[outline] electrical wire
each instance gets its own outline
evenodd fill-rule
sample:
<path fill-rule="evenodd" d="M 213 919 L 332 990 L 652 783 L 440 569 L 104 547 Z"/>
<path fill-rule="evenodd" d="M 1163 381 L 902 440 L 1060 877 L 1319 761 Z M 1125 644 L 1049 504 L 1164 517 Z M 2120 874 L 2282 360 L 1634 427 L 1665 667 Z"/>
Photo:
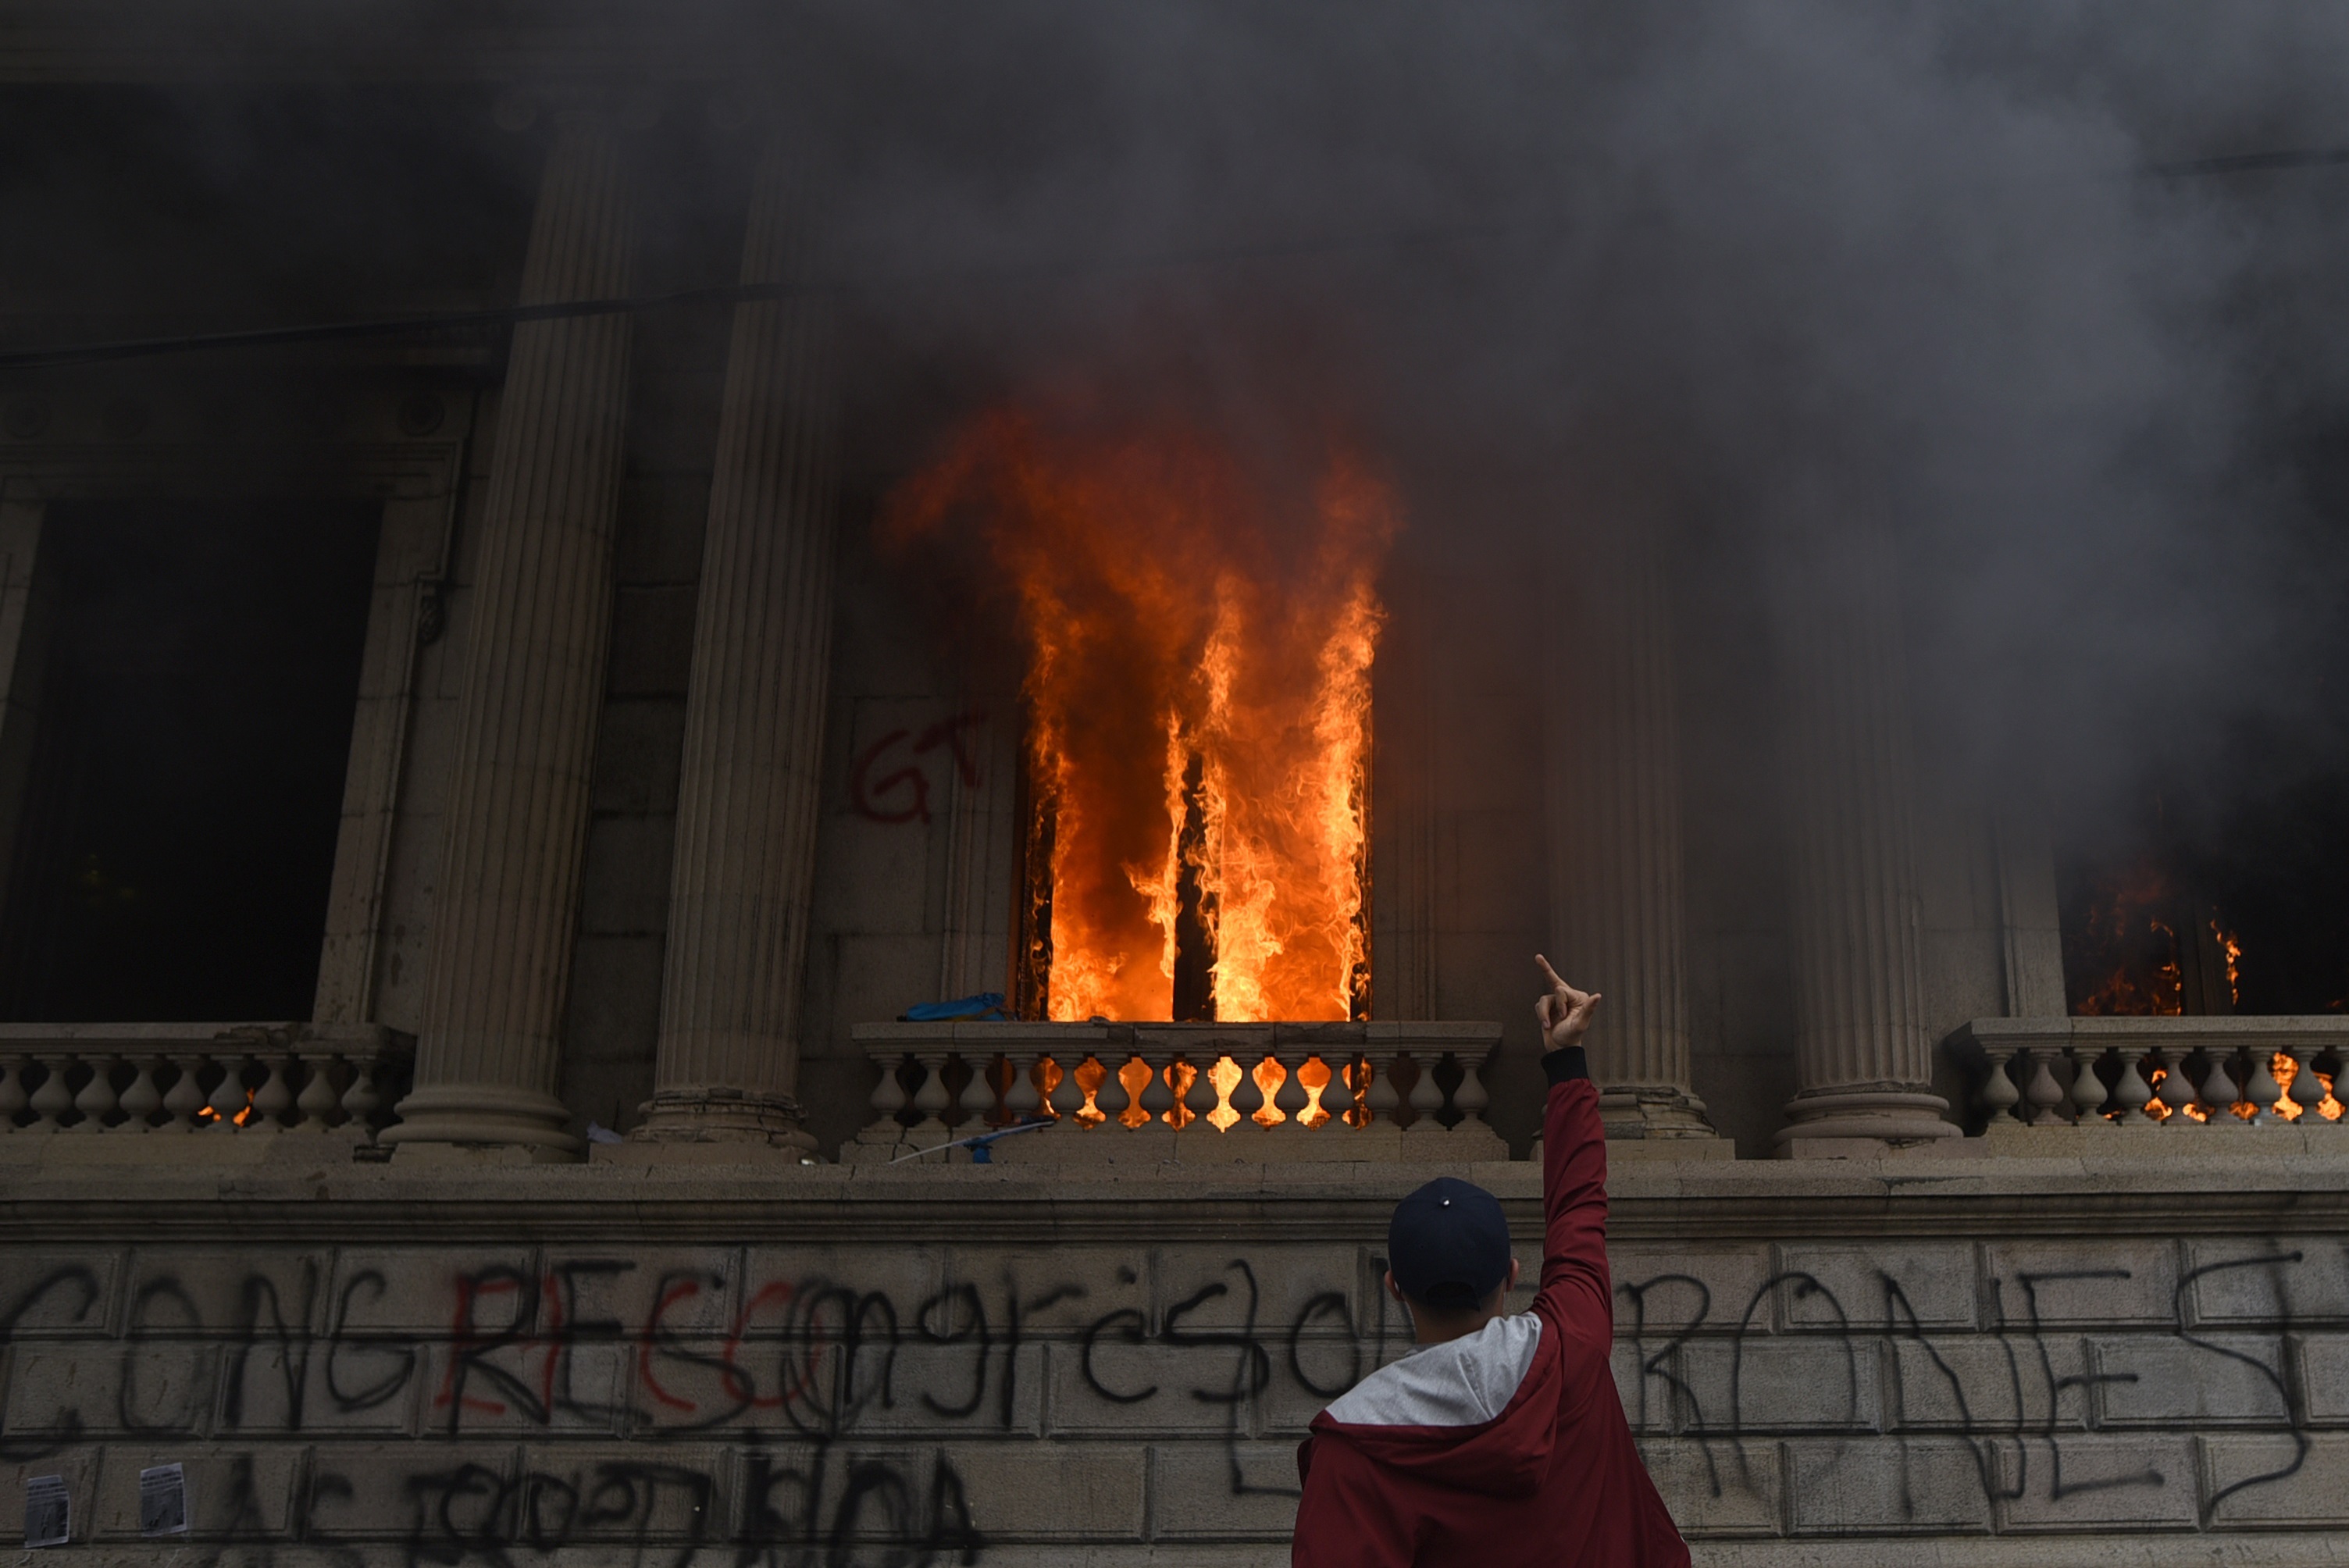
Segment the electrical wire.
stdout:
<path fill-rule="evenodd" d="M 706 305 L 727 305 L 833 294 L 883 294 L 917 286 L 1138 273 L 1443 243 L 1470 242 L 1530 232 L 1538 225 L 1523 222 L 1431 228 L 1195 250 L 1131 258 L 1107 258 L 902 275 L 857 283 L 746 284 L 702 286 L 656 294 L 528 304 L 440 315 L 403 316 L 0 350 L 0 370 L 35 369 L 195 353 L 508 327 L 527 323 Z M 2150 165 L 2135 171 L 2141 179 L 2178 180 L 2349 167 L 2349 149 L 2286 150 Z"/>

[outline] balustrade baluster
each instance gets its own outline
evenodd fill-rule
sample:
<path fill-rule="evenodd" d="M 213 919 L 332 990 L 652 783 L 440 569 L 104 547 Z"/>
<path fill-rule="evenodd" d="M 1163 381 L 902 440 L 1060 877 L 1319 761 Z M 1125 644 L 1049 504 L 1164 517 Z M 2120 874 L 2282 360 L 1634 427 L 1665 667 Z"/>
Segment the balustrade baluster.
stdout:
<path fill-rule="evenodd" d="M 2297 1067 L 2288 1091 L 2292 1103 L 2301 1108 L 2302 1120 L 2317 1116 L 2316 1109 L 2325 1097 L 2324 1086 L 2316 1077 L 2313 1050 L 2306 1046 L 2294 1046 L 2287 1051 Z"/>
<path fill-rule="evenodd" d="M 109 1130 L 108 1120 L 118 1109 L 119 1100 L 110 1080 L 115 1057 L 100 1054 L 83 1058 L 89 1070 L 89 1078 L 73 1101 L 81 1118 L 69 1130 L 78 1133 L 101 1134 Z"/>
<path fill-rule="evenodd" d="M 2032 1126 L 2063 1125 L 2064 1119 L 2055 1108 L 2065 1101 L 2064 1092 L 2051 1071 L 2051 1049 L 2038 1047 L 2025 1047 L 2022 1051 L 2031 1070 L 2023 1097 L 2034 1109 L 2030 1119 Z"/>
<path fill-rule="evenodd" d="M 1476 1053 L 1461 1053 L 1458 1057 L 1464 1077 L 1453 1098 L 1454 1106 L 1464 1114 L 1454 1131 L 1484 1125 L 1483 1112 L 1489 1101 L 1489 1095 L 1478 1078 L 1483 1057 Z"/>
<path fill-rule="evenodd" d="M 1428 1053 L 1424 1058 L 1415 1056 L 1412 1058 L 1417 1069 L 1417 1076 L 1409 1095 L 1409 1102 L 1415 1114 L 1413 1127 L 1416 1130 L 1440 1130 L 1439 1113 L 1442 1108 L 1444 1096 L 1435 1079 L 1435 1068 L 1441 1057 L 1440 1053 Z"/>
<path fill-rule="evenodd" d="M 2069 1094 L 2070 1100 L 2076 1109 L 2078 1123 L 2085 1126 L 2095 1124 L 2108 1096 L 2097 1069 L 2104 1055 L 2104 1048 L 2075 1047 L 2071 1052 L 2075 1073 Z"/>
<path fill-rule="evenodd" d="M 1169 1079 L 1172 1069 L 1172 1062 L 1163 1068 L 1146 1058 L 1142 1058 L 1151 1073 L 1140 1097 L 1140 1103 L 1150 1122 L 1168 1120 L 1167 1114 L 1177 1101 Z"/>
<path fill-rule="evenodd" d="M 1005 1053 L 1010 1078 L 1002 1096 L 1002 1106 L 1009 1121 L 1015 1123 L 1032 1119 L 1043 1103 L 1034 1078 L 1039 1057 L 1029 1050 Z"/>
<path fill-rule="evenodd" d="M 60 1118 L 74 1107 L 74 1096 L 68 1091 L 66 1081 L 67 1070 L 73 1058 L 67 1055 L 43 1054 L 35 1058 L 48 1071 L 43 1082 L 31 1095 L 29 1104 L 38 1118 L 30 1130 L 51 1132 L 61 1130 Z"/>
<path fill-rule="evenodd" d="M 2164 1070 L 2157 1090 L 2158 1099 L 2172 1112 L 2163 1122 L 2164 1127 L 2175 1129 L 2191 1124 L 2194 1119 L 2186 1114 L 2187 1108 L 2195 1102 L 2194 1088 L 2185 1075 L 2184 1065 L 2189 1053 L 2172 1047 L 2148 1053 L 2158 1057 Z"/>
<path fill-rule="evenodd" d="M 2156 1098 L 2138 1066 L 2147 1054 L 2147 1047 L 2139 1046 L 2123 1046 L 2117 1048 L 2122 1069 L 2114 1089 L 2114 1101 L 2119 1109 L 2112 1122 L 2115 1127 L 2131 1127 L 2145 1118 L 2146 1108 Z"/>
<path fill-rule="evenodd" d="M 122 1095 L 119 1103 L 124 1115 L 122 1121 L 110 1130 L 118 1133 L 144 1134 L 151 1130 L 153 1117 L 163 1106 L 162 1098 L 153 1079 L 158 1059 L 151 1057 L 135 1057 L 133 1081 Z"/>
<path fill-rule="evenodd" d="M 1319 1062 L 1325 1071 L 1330 1068 L 1327 1060 L 1317 1053 L 1308 1053 L 1297 1065 L 1294 1070 L 1299 1091 L 1306 1099 L 1306 1104 L 1292 1114 L 1299 1129 L 1327 1126 L 1327 1119 L 1331 1113 L 1329 1109 L 1328 1099 L 1336 1083 L 1333 1072 L 1318 1091 L 1302 1082 L 1304 1069 Z M 1310 1119 L 1318 1116 L 1324 1119 Z"/>
<path fill-rule="evenodd" d="M 942 1136 L 947 1131 L 947 1114 L 954 1102 L 945 1081 L 945 1069 L 951 1052 L 941 1050 L 916 1050 L 912 1055 L 924 1076 L 912 1099 L 913 1108 L 922 1115 L 914 1130 L 916 1133 Z"/>
<path fill-rule="evenodd" d="M 1271 1059 L 1268 1056 L 1253 1063 L 1242 1062 L 1240 1080 L 1232 1092 L 1230 1101 L 1232 1108 L 1245 1122 L 1253 1122 L 1265 1105 L 1264 1096 L 1256 1072 L 1262 1061 Z"/>
<path fill-rule="evenodd" d="M 297 1059 L 306 1069 L 306 1078 L 295 1103 L 297 1113 L 296 1130 L 306 1132 L 326 1132 L 339 1103 L 334 1086 L 336 1059 L 333 1054 L 315 1051 L 301 1053 Z"/>
<path fill-rule="evenodd" d="M 2016 1048 L 2008 1045 L 1984 1045 L 1989 1066 L 1981 1094 L 1982 1103 L 1987 1107 L 1992 1122 L 2009 1116 L 2020 1116 L 2015 1109 L 2021 1101 L 2021 1092 L 2008 1074 L 2007 1066 Z"/>
<path fill-rule="evenodd" d="M 1095 1108 L 1105 1117 L 1104 1127 L 1113 1123 L 1123 1126 L 1122 1118 L 1131 1104 L 1131 1098 L 1123 1082 L 1123 1068 L 1129 1057 L 1115 1058 L 1114 1066 L 1108 1057 L 1098 1058 L 1103 1068 L 1103 1078 L 1094 1096 Z"/>
<path fill-rule="evenodd" d="M 1370 1067 L 1371 1079 L 1363 1092 L 1363 1103 L 1370 1115 L 1371 1125 L 1393 1125 L 1398 1119 L 1397 1113 L 1402 1101 L 1394 1085 L 1393 1065 L 1399 1058 L 1390 1056 L 1373 1066 L 1367 1056 L 1362 1060 Z"/>
<path fill-rule="evenodd" d="M 1082 1125 L 1077 1119 L 1084 1103 L 1084 1093 L 1077 1078 L 1077 1071 L 1083 1059 L 1081 1056 L 1072 1059 L 1057 1055 L 1051 1058 L 1060 1074 L 1050 1092 L 1050 1103 L 1061 1121 L 1069 1125 Z"/>
<path fill-rule="evenodd" d="M 206 1058 L 200 1055 L 173 1055 L 168 1058 L 178 1070 L 178 1076 L 163 1098 L 163 1107 L 171 1119 L 161 1130 L 185 1133 L 196 1130 L 196 1115 L 206 1106 L 206 1099 L 198 1080 Z"/>
<path fill-rule="evenodd" d="M 23 1082 L 22 1067 L 27 1058 L 18 1056 L 0 1057 L 0 1136 L 16 1131 L 16 1118 L 26 1109 L 29 1102 Z"/>
<path fill-rule="evenodd" d="M 2229 1071 L 2229 1058 L 2234 1054 L 2230 1049 L 2208 1052 L 2209 1066 L 2199 1087 L 2199 1098 L 2208 1115 L 2209 1125 L 2215 1128 L 2240 1124 L 2230 1108 L 2241 1097 L 2236 1082 Z"/>
<path fill-rule="evenodd" d="M 903 1059 L 889 1059 L 882 1062 L 880 1078 L 868 1100 L 875 1115 L 874 1126 L 878 1128 L 885 1123 L 895 1124 L 908 1101 L 899 1077 Z"/>
<path fill-rule="evenodd" d="M 2257 1108 L 2250 1124 L 2266 1128 L 2282 1124 L 2284 1119 L 2275 1114 L 2274 1107 L 2282 1097 L 2282 1088 L 2273 1075 L 2270 1051 L 2255 1046 L 2249 1051 L 2250 1069 L 2242 1090 L 2243 1098 Z"/>
<path fill-rule="evenodd" d="M 1277 1125 L 1285 1128 L 1302 1130 L 1301 1115 L 1311 1102 L 1311 1097 L 1302 1085 L 1299 1076 L 1305 1059 L 1292 1051 L 1288 1056 L 1275 1052 L 1274 1059 L 1286 1074 L 1274 1097 L 1274 1107 L 1282 1112 L 1285 1119 Z"/>
<path fill-rule="evenodd" d="M 248 1109 L 251 1097 L 241 1080 L 249 1062 L 249 1057 L 239 1054 L 217 1057 L 223 1068 L 223 1075 L 208 1102 L 216 1119 L 207 1125 L 209 1130 L 232 1134 L 241 1130 L 235 1117 Z"/>
<path fill-rule="evenodd" d="M 286 1057 L 279 1052 L 273 1051 L 262 1058 L 267 1073 L 264 1081 L 254 1093 L 251 1114 L 244 1130 L 283 1131 L 285 1116 L 295 1108 L 295 1096 L 285 1079 Z"/>
<path fill-rule="evenodd" d="M 372 1139 L 373 1119 L 382 1101 L 374 1078 L 379 1064 L 371 1057 L 352 1059 L 353 1079 L 342 1096 L 341 1107 L 347 1118 L 346 1125 L 359 1129 Z"/>

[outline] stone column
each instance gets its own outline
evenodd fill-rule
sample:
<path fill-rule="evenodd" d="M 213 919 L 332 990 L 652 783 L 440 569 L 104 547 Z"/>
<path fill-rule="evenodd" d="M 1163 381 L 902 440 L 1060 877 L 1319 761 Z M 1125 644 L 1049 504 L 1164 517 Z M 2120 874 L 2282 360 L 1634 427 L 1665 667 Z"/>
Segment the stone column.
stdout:
<path fill-rule="evenodd" d="M 1371 903 L 1373 952 L 1371 1016 L 1380 1020 L 1429 1021 L 1439 1017 L 1436 954 L 1440 760 L 1444 749 L 1436 717 L 1443 686 L 1443 638 L 1429 634 L 1432 595 L 1422 574 L 1406 569 L 1391 573 L 1389 622 L 1373 667 L 1372 858 L 1374 872 Z"/>
<path fill-rule="evenodd" d="M 1790 548 L 1782 562 L 1786 587 L 1775 596 L 1782 721 L 1781 748 L 1795 976 L 1798 1091 L 1777 1139 L 1782 1153 L 1869 1156 L 1960 1134 L 1942 1116 L 1949 1104 L 1931 1093 L 1931 1046 L 1923 1018 L 1919 897 L 1913 842 L 1914 781 L 1897 577 L 1889 539 L 1874 529 L 1856 529 L 1827 545 Z"/>
<path fill-rule="evenodd" d="M 682 768 L 655 1093 L 635 1138 L 643 1142 L 763 1145 L 792 1154 L 811 1148 L 795 1099 L 802 970 L 811 895 L 833 614 L 835 470 L 831 302 L 805 297 L 744 304 L 736 310 L 705 541 Z M 781 148 L 770 145 L 754 177 L 741 273 L 744 283 L 792 283 L 808 277 L 807 242 Z"/>
<path fill-rule="evenodd" d="M 414 1090 L 397 1109 L 403 1120 L 385 1135 L 405 1158 L 447 1144 L 506 1146 L 542 1159 L 568 1158 L 579 1146 L 557 1096 L 558 1034 L 570 966 L 587 822 L 590 766 L 603 688 L 612 594 L 611 544 L 620 478 L 632 323 L 624 314 L 521 324 L 515 329 L 500 407 L 474 574 Z M 526 253 L 520 299 L 533 304 L 626 294 L 632 277 L 633 217 L 619 128 L 597 115 L 571 111 L 558 117 Z"/>
<path fill-rule="evenodd" d="M 1691 1086 L 1683 979 L 1684 897 L 1675 672 L 1661 543 L 1654 525 L 1635 516 L 1603 527 L 1564 550 L 1547 601 L 1566 613 L 1552 640 L 1554 708 L 1545 724 L 1552 959 L 1564 975 L 1606 997 L 1587 1040 L 1593 1071 L 1602 1088 L 1600 1111 L 1609 1138 L 1712 1138 L 1714 1134 Z"/>

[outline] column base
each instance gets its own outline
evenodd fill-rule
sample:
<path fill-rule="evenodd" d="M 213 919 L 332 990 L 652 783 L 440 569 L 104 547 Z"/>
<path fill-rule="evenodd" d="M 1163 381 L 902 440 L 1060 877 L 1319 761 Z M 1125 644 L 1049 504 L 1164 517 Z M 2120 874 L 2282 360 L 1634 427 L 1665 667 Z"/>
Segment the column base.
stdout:
<path fill-rule="evenodd" d="M 399 1121 L 381 1133 L 378 1141 L 394 1147 L 395 1162 L 447 1158 L 451 1149 L 518 1151 L 496 1156 L 502 1162 L 510 1159 L 538 1162 L 577 1160 L 582 1141 L 567 1130 L 570 1110 L 552 1096 L 502 1085 L 437 1084 L 417 1089 L 395 1107 Z"/>
<path fill-rule="evenodd" d="M 724 1145 L 727 1154 L 745 1159 L 786 1158 L 793 1162 L 815 1151 L 815 1140 L 802 1130 L 802 1115 L 795 1100 L 785 1095 L 719 1085 L 694 1085 L 662 1088 L 639 1109 L 644 1121 L 628 1134 L 626 1147 L 651 1154 L 663 1149 L 678 1150 L 688 1146 Z"/>
<path fill-rule="evenodd" d="M 1912 1150 L 1920 1151 L 1943 1140 L 1962 1139 L 1961 1130 L 1942 1119 L 1950 1106 L 1943 1098 L 1917 1090 L 1844 1089 L 1798 1096 L 1785 1108 L 1790 1122 L 1775 1135 L 1779 1155 L 1791 1158 L 1873 1158 Z"/>
<path fill-rule="evenodd" d="M 1647 1140 L 1715 1139 L 1718 1135 L 1708 1120 L 1703 1102 L 1692 1092 L 1677 1085 L 1611 1087 L 1601 1090 L 1598 1106 L 1607 1138 L 1611 1141 L 1621 1140 Z"/>

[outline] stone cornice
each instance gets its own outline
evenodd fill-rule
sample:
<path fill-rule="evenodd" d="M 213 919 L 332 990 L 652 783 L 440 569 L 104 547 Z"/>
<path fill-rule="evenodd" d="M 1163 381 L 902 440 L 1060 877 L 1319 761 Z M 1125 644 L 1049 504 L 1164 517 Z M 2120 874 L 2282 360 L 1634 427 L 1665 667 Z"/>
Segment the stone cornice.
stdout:
<path fill-rule="evenodd" d="M 692 1242 L 1016 1241 L 1042 1244 L 1107 1241 L 1377 1240 L 1393 1202 L 1433 1172 L 1426 1166 L 1330 1164 L 1210 1168 L 964 1168 L 928 1171 L 865 1167 L 474 1166 L 420 1170 L 285 1161 L 264 1167 L 22 1166 L 0 1172 L 0 1223 L 13 1239 L 111 1244 L 167 1241 L 442 1243 L 520 1236 L 570 1244 L 647 1237 Z M 1836 1236 L 2169 1235 L 2180 1233 L 2338 1231 L 2349 1227 L 2349 1156 L 2127 1156 L 2063 1159 L 1705 1163 L 1625 1161 L 1615 1172 L 1612 1233 L 1616 1239 L 1730 1240 Z M 1530 1161 L 1464 1166 L 1459 1172 L 1495 1191 L 1526 1234 L 1538 1223 L 1538 1174 Z"/>

